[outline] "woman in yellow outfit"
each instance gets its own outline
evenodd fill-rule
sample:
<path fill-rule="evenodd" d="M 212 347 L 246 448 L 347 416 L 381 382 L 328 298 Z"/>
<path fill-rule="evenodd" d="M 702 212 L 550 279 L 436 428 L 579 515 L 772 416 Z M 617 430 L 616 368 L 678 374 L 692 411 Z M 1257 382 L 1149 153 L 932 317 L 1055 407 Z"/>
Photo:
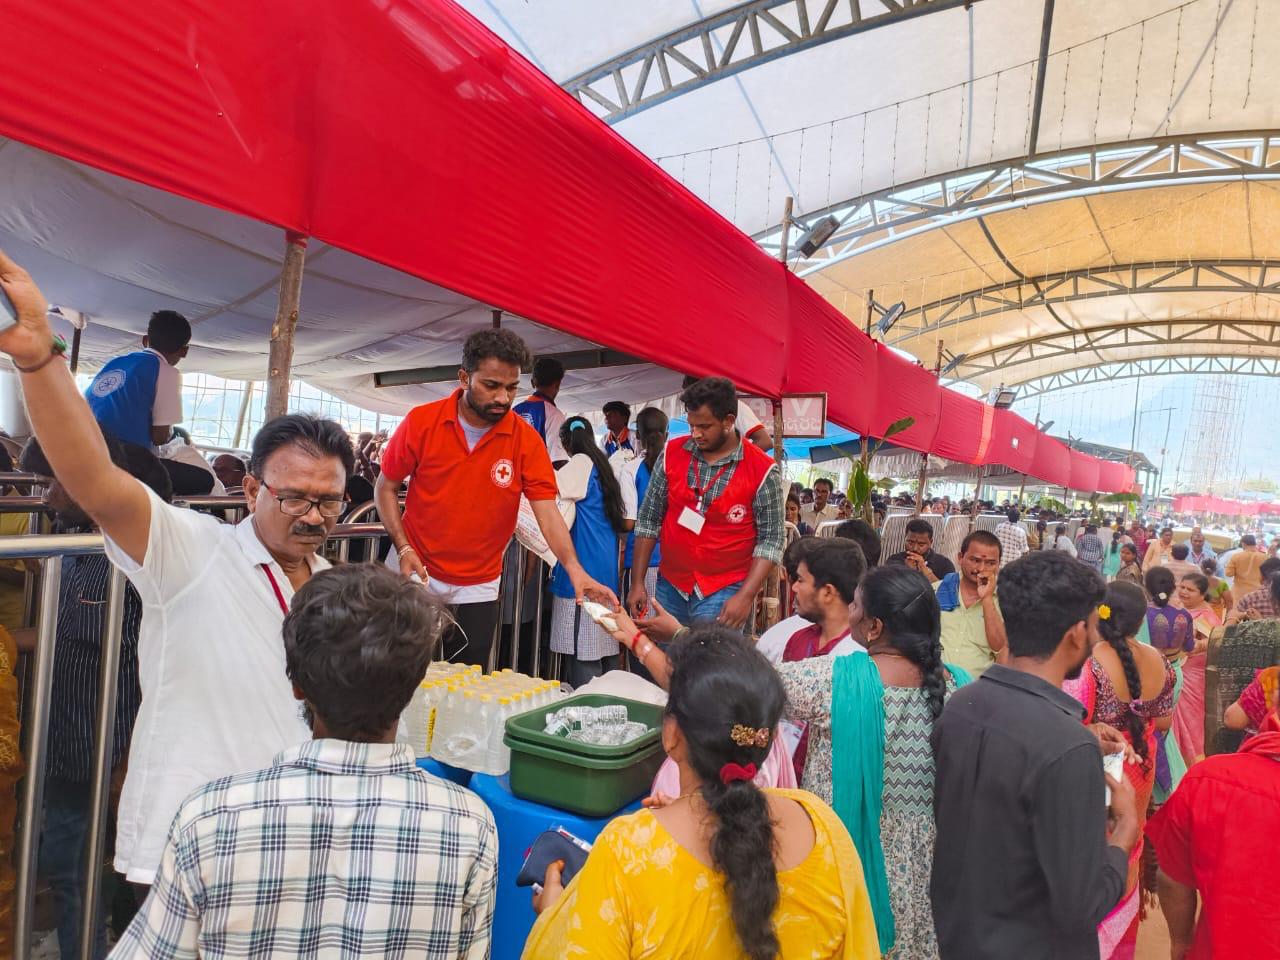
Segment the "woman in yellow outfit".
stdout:
<path fill-rule="evenodd" d="M 702 625 L 669 646 L 669 697 L 662 733 L 664 748 L 680 769 L 681 794 L 670 803 L 615 820 L 599 836 L 581 872 L 562 889 L 557 864 L 548 869 L 544 890 L 534 903 L 541 914 L 526 944 L 523 960 L 715 957 L 720 958 L 835 960 L 879 957 L 878 943 L 860 862 L 850 836 L 829 807 L 803 790 L 759 790 L 751 780 L 767 754 L 786 699 L 778 674 L 738 631 Z M 631 645 L 647 653 L 648 640 L 632 630 Z"/>

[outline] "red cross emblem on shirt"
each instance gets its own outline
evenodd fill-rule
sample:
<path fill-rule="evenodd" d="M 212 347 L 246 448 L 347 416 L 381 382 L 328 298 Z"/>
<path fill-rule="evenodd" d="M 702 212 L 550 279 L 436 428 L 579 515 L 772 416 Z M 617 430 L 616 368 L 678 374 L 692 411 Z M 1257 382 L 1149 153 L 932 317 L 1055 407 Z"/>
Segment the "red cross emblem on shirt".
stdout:
<path fill-rule="evenodd" d="M 513 463 L 508 459 L 503 458 L 496 461 L 491 469 L 491 478 L 496 486 L 503 488 L 509 487 L 511 485 L 514 475 Z"/>

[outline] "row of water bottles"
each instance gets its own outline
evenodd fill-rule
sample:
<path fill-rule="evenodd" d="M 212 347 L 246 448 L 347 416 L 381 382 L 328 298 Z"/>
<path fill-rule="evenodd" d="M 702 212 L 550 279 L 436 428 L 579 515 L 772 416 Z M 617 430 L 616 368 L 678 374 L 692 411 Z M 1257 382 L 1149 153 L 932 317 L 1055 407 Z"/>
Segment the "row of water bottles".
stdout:
<path fill-rule="evenodd" d="M 503 742 L 506 720 L 510 717 L 547 705 L 565 696 L 559 683 L 521 674 L 507 669 L 484 676 L 479 666 L 433 662 L 402 716 L 408 740 L 419 758 L 428 757 L 449 765 L 493 775 L 506 774 L 510 765 L 510 750 Z"/>

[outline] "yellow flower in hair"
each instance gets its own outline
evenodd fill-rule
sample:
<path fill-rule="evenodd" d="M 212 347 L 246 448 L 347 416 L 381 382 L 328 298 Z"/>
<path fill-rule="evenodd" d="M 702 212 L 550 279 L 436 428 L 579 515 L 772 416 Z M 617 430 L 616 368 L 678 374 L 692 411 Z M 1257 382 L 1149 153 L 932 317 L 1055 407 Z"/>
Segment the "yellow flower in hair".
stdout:
<path fill-rule="evenodd" d="M 1111 610 L 1109 606 L 1105 604 L 1100 604 L 1098 608 L 1098 615 L 1101 620 L 1109 620 L 1111 616 Z"/>

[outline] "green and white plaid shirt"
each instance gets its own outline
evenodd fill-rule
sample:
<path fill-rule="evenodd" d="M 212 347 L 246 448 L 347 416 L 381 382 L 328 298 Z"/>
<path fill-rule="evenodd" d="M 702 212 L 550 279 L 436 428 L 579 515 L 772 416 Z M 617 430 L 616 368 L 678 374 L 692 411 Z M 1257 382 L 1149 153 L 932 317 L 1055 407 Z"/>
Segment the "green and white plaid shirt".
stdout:
<path fill-rule="evenodd" d="M 753 557 L 766 559 L 776 564 L 781 563 L 785 537 L 785 509 L 780 472 L 774 467 L 753 498 L 754 519 L 757 529 L 757 537 Z M 690 488 L 705 489 L 705 502 L 712 502 L 721 495 L 736 472 L 737 466 L 742 460 L 744 445 L 750 441 L 742 440 L 726 460 L 732 465 L 717 477 L 718 470 L 725 460 L 708 463 L 691 438 L 683 446 L 692 453 L 687 480 Z M 659 538 L 668 507 L 668 487 L 663 459 L 653 470 L 644 500 L 638 512 L 634 533 L 638 537 Z"/>
<path fill-rule="evenodd" d="M 225 958 L 411 957 L 435 960 L 488 959 L 496 879 L 497 836 L 492 814 L 474 794 L 417 769 L 412 750 L 404 744 L 366 744 L 327 739 L 310 741 L 280 754 L 269 769 L 224 778 L 199 789 L 184 802 L 172 825 L 155 882 L 145 904 L 113 952 L 113 958 Z"/>

